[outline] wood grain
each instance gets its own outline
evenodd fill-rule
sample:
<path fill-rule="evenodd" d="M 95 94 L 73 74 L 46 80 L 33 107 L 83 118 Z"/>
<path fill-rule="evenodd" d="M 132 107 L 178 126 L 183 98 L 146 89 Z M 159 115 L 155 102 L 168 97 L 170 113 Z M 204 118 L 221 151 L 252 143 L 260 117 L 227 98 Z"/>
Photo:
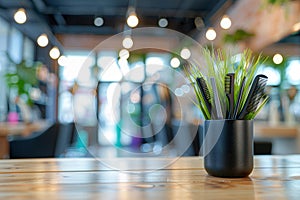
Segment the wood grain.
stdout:
<path fill-rule="evenodd" d="M 87 158 L 79 159 L 36 159 L 0 160 L 0 199 L 297 199 L 300 195 L 300 156 L 296 155 L 289 156 L 259 156 L 255 157 L 255 168 L 251 175 L 247 178 L 229 179 L 219 178 L 208 176 L 203 168 L 203 159 L 199 157 L 167 158 L 134 158 L 100 159 Z M 117 164 L 123 169 L 110 168 L 106 163 Z M 171 164 L 157 171 L 157 167 L 164 165 L 167 161 Z"/>
<path fill-rule="evenodd" d="M 255 123 L 254 130 L 254 132 L 256 137 L 271 138 L 294 138 L 296 139 L 300 132 L 300 128 L 298 125 L 292 126 L 287 125 L 283 124 L 274 125 L 270 125 L 266 123 Z"/>

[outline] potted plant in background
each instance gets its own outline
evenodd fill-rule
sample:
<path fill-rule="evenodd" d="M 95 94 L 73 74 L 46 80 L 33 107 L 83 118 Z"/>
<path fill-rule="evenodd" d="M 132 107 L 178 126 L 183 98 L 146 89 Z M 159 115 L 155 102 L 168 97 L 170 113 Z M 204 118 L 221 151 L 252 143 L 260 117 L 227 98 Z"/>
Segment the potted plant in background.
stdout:
<path fill-rule="evenodd" d="M 33 102 L 32 98 L 30 94 L 31 90 L 38 85 L 37 72 L 38 67 L 43 65 L 39 62 L 33 62 L 29 63 L 23 60 L 19 63 L 15 63 L 8 57 L 12 66 L 8 68 L 8 70 L 5 75 L 5 78 L 8 89 L 9 108 L 8 117 L 8 121 L 14 122 L 18 121 L 18 116 L 16 107 L 18 106 L 20 110 L 21 115 L 24 122 L 31 122 L 31 107 L 33 106 Z"/>
<path fill-rule="evenodd" d="M 251 172 L 253 168 L 253 119 L 265 104 L 268 100 L 268 96 L 265 92 L 265 88 L 268 78 L 264 75 L 256 73 L 258 66 L 261 62 L 262 56 L 255 56 L 249 49 L 240 54 L 238 59 L 221 49 L 215 50 L 210 50 L 203 48 L 203 58 L 204 64 L 194 63 L 189 63 L 185 68 L 185 72 L 193 86 L 197 100 L 196 105 L 201 111 L 205 119 L 204 126 L 204 142 L 202 147 L 204 158 L 204 166 L 209 175 L 224 177 L 241 177 L 248 176 Z"/>

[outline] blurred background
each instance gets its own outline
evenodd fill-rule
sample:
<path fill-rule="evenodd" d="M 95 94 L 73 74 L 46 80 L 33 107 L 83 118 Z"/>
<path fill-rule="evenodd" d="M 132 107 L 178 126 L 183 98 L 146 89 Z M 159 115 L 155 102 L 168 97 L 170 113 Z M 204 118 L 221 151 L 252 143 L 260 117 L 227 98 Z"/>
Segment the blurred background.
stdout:
<path fill-rule="evenodd" d="M 255 154 L 285 154 L 300 153 L 300 99 L 299 95 L 300 79 L 300 0 L 166 0 L 162 1 L 122 0 L 99 1 L 89 0 L 0 0 L 0 128 L 0 133 L 3 149 L 3 157 L 30 157 L 52 139 L 51 153 L 39 157 L 74 157 L 97 156 L 108 157 L 131 156 L 176 156 L 181 155 L 190 156 L 201 155 L 200 149 L 202 140 L 200 128 L 204 118 L 193 103 L 194 91 L 183 77 L 182 66 L 194 53 L 193 40 L 203 46 L 228 49 L 238 57 L 239 53 L 248 48 L 258 55 L 260 53 L 268 59 L 259 67 L 259 72 L 268 75 L 268 89 L 271 99 L 256 118 L 255 125 Z M 50 133 L 49 138 L 26 146 L 25 141 L 40 137 L 53 124 L 57 125 L 55 130 L 58 134 Z M 145 34 L 134 31 L 146 27 L 157 27 Z M 71 128 L 60 126 L 66 124 L 72 124 Z M 28 150 L 26 156 L 24 148 Z"/>

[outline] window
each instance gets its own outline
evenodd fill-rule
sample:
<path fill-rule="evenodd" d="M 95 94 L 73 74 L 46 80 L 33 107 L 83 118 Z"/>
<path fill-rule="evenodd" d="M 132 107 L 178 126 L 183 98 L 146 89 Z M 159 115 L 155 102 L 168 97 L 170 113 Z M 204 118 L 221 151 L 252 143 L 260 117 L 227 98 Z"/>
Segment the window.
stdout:
<path fill-rule="evenodd" d="M 1 18 L 0 19 L 0 45 L 1 43 L 0 48 L 0 91 L 2 91 L 0 94 L 0 102 L 2 102 L 0 105 L 0 121 L 4 121 L 6 118 L 7 108 L 6 86 L 5 81 L 3 77 L 7 66 L 8 66 L 8 62 L 6 54 L 7 48 L 8 35 L 9 29 L 10 27 L 8 23 Z"/>
<path fill-rule="evenodd" d="M 281 81 L 280 71 L 279 70 L 272 67 L 265 66 L 261 66 L 258 70 L 257 74 L 263 74 L 267 76 L 268 78 L 268 80 L 267 85 L 276 86 L 280 85 Z"/>
<path fill-rule="evenodd" d="M 34 59 L 35 47 L 33 41 L 31 40 L 27 37 L 25 37 L 24 40 L 23 56 L 23 59 L 27 61 L 33 61 Z"/>
<path fill-rule="evenodd" d="M 122 73 L 118 64 L 117 55 L 117 53 L 115 52 L 100 52 L 98 55 L 98 59 L 97 63 L 98 65 L 101 69 L 100 78 L 99 76 L 100 81 L 105 81 L 103 82 L 112 81 L 120 81 L 122 78 Z"/>
<path fill-rule="evenodd" d="M 10 34 L 9 45 L 8 52 L 12 59 L 15 63 L 19 63 L 21 62 L 23 53 L 22 54 L 23 44 L 23 36 L 21 32 L 15 28 L 12 28 Z"/>
<path fill-rule="evenodd" d="M 1 53 L 2 51 L 6 51 L 7 49 L 8 34 L 9 30 L 9 24 L 1 18 L 0 19 L 0 28 L 1 26 L 0 33 L 0 49 Z"/>
<path fill-rule="evenodd" d="M 296 85 L 300 84 L 300 72 L 299 74 L 300 68 L 300 60 L 294 59 L 292 60 L 288 63 L 288 67 L 286 69 L 286 76 L 288 80 L 288 82 L 292 85 Z"/>
<path fill-rule="evenodd" d="M 60 78 L 59 99 L 59 121 L 66 122 L 73 121 L 76 115 L 76 121 L 80 122 L 84 122 L 86 124 L 91 124 L 95 123 L 95 117 L 93 117 L 95 113 L 95 104 L 92 91 L 95 84 L 93 80 L 91 71 L 93 66 L 95 63 L 95 59 L 93 55 L 89 55 L 89 52 L 83 51 L 78 51 L 74 52 L 70 51 L 65 53 L 67 60 L 65 66 L 60 66 L 59 73 Z"/>
<path fill-rule="evenodd" d="M 163 54 L 151 53 L 147 55 L 146 62 L 146 72 L 148 76 L 150 76 L 162 70 L 167 66 L 169 66 L 168 60 L 169 62 L 170 58 L 170 55 L 168 54 Z"/>

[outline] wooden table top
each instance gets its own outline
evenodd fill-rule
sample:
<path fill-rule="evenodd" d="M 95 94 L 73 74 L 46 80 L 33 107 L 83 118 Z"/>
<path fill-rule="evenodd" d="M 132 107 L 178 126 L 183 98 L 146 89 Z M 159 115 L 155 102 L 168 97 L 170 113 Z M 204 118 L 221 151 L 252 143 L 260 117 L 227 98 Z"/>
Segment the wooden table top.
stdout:
<path fill-rule="evenodd" d="M 289 125 L 281 123 L 280 124 L 272 125 L 269 124 L 264 122 L 256 122 L 254 126 L 254 136 L 260 138 L 296 138 L 299 136 L 300 132 L 300 126 L 297 124 L 293 125 Z"/>
<path fill-rule="evenodd" d="M 128 158 L 106 159 L 97 160 L 92 158 L 60 159 L 34 159 L 0 160 L 0 199 L 131 199 L 156 199 L 265 199 L 299 199 L 300 195 L 300 155 L 291 155 L 287 156 L 255 156 L 255 167 L 251 175 L 247 178 L 228 179 L 212 177 L 207 175 L 203 168 L 203 161 L 201 157 L 163 158 Z"/>

